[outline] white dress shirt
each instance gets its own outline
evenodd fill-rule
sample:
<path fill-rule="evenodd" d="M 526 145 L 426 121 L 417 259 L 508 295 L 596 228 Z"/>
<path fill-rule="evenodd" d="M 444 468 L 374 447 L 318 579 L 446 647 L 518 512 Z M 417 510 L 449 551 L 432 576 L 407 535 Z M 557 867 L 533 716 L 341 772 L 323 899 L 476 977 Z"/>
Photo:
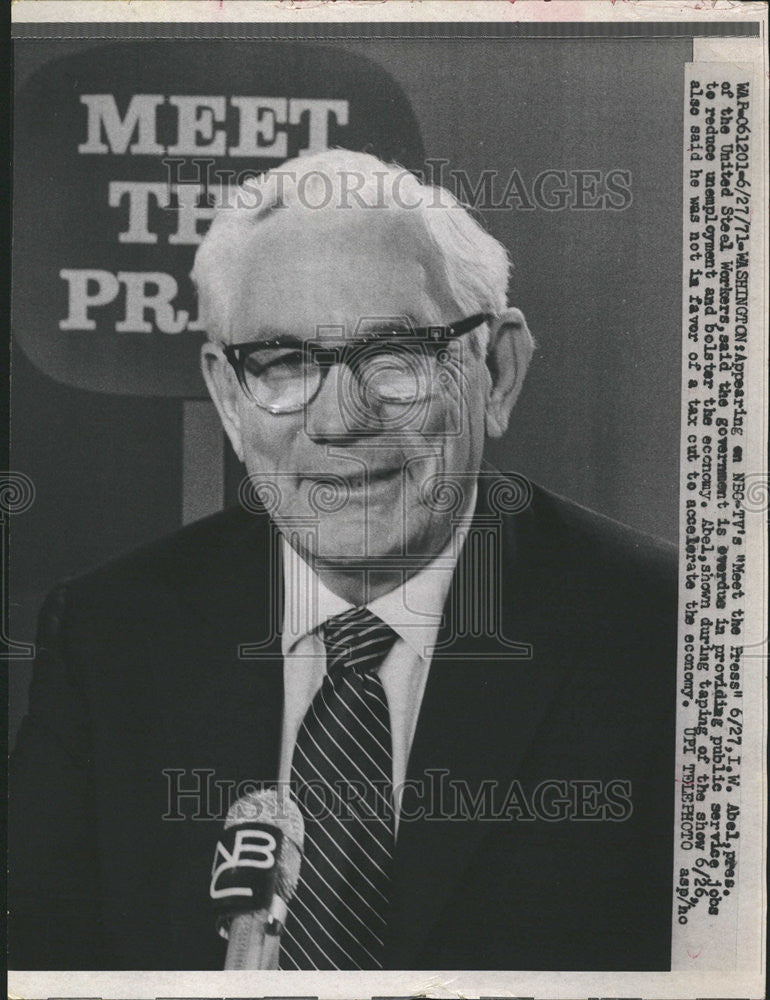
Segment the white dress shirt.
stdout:
<path fill-rule="evenodd" d="M 397 807 L 400 798 L 398 790 L 405 780 L 407 763 L 444 607 L 457 561 L 463 546 L 476 500 L 475 491 L 468 512 L 458 526 L 449 544 L 439 556 L 397 588 L 372 600 L 366 606 L 396 633 L 396 640 L 379 669 L 379 674 L 388 702 L 391 722 L 394 796 Z M 302 721 L 326 674 L 326 655 L 319 628 L 327 619 L 350 609 L 352 605 L 329 590 L 313 570 L 286 541 L 282 539 L 284 575 L 284 625 L 282 637 L 284 702 L 279 781 L 290 781 L 293 752 Z"/>

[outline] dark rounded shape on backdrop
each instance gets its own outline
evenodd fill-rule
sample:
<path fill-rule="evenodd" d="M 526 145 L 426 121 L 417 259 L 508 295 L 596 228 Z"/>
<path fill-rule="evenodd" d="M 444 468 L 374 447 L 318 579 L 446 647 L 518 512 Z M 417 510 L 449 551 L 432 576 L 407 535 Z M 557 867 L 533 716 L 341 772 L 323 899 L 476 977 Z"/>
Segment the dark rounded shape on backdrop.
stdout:
<path fill-rule="evenodd" d="M 25 165 L 15 178 L 14 285 L 14 337 L 32 363 L 49 377 L 76 388 L 115 394 L 199 398 L 207 396 L 197 362 L 202 335 L 189 274 L 197 245 L 211 217 L 213 192 L 300 155 L 338 146 L 366 152 L 418 171 L 424 163 L 419 129 L 407 97 L 386 71 L 370 60 L 338 48 L 294 42 L 187 39 L 122 42 L 52 62 L 34 76 L 19 94 L 15 140 L 17 162 Z"/>

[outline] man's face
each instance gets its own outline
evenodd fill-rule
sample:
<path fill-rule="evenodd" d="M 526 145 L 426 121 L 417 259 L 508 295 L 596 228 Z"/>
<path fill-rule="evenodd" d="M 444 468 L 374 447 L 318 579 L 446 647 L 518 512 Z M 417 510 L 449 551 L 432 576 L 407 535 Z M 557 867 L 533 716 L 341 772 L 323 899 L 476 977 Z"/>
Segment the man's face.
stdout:
<path fill-rule="evenodd" d="M 368 562 L 390 556 L 432 557 L 447 545 L 458 509 L 442 510 L 435 489 L 442 477 L 460 485 L 468 501 L 481 458 L 484 435 L 484 405 L 490 376 L 466 335 L 446 345 L 438 360 L 430 362 L 430 348 L 414 356 L 417 373 L 431 375 L 428 398 L 416 404 L 384 402 L 362 407 L 349 367 L 331 364 L 317 396 L 300 412 L 274 414 L 262 409 L 237 386 L 232 386 L 233 442 L 255 484 L 268 483 L 277 502 L 270 509 L 274 520 L 305 556 L 333 566 L 335 560 Z M 465 317 L 451 294 L 436 252 L 415 212 L 375 209 L 297 213 L 282 209 L 255 227 L 255 235 L 243 254 L 228 342 L 232 343 L 283 337 L 322 342 L 331 337 L 335 344 L 382 329 L 406 316 L 413 326 L 448 325 Z"/>

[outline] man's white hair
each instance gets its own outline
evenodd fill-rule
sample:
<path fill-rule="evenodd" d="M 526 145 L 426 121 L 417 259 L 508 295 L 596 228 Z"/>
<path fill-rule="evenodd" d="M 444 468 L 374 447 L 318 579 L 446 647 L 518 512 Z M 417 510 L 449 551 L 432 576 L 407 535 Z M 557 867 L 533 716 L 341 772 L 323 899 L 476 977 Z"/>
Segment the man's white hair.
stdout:
<path fill-rule="evenodd" d="M 232 281 L 240 272 L 241 257 L 258 224 L 279 209 L 302 212 L 391 209 L 417 212 L 436 251 L 436 261 L 442 266 L 449 289 L 463 314 L 453 320 L 481 312 L 497 315 L 506 307 L 510 262 L 505 247 L 491 236 L 447 189 L 422 184 L 416 176 L 397 164 L 387 164 L 372 155 L 339 149 L 293 159 L 226 192 L 210 228 L 196 255 L 192 276 L 197 287 L 203 324 L 211 339 L 223 340 L 230 324 L 233 305 Z M 486 324 L 477 331 L 473 341 L 483 354 L 488 334 Z"/>

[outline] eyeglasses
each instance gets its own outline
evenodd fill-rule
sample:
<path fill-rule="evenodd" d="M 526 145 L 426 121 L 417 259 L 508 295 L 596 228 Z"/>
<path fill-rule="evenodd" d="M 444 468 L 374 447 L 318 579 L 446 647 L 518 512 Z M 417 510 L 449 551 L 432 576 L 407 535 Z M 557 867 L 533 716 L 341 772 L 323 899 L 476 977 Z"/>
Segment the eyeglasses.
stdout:
<path fill-rule="evenodd" d="M 290 336 L 225 345 L 223 350 L 245 394 L 259 407 L 275 415 L 299 412 L 309 405 L 318 394 L 329 371 L 334 365 L 344 365 L 354 376 L 355 393 L 360 405 L 373 408 L 383 404 L 410 404 L 425 401 L 436 389 L 440 366 L 450 358 L 444 349 L 447 343 L 470 332 L 492 319 L 492 314 L 480 313 L 450 325 L 412 327 L 406 319 L 382 327 L 380 332 L 348 340 L 326 339 L 302 341 Z"/>

